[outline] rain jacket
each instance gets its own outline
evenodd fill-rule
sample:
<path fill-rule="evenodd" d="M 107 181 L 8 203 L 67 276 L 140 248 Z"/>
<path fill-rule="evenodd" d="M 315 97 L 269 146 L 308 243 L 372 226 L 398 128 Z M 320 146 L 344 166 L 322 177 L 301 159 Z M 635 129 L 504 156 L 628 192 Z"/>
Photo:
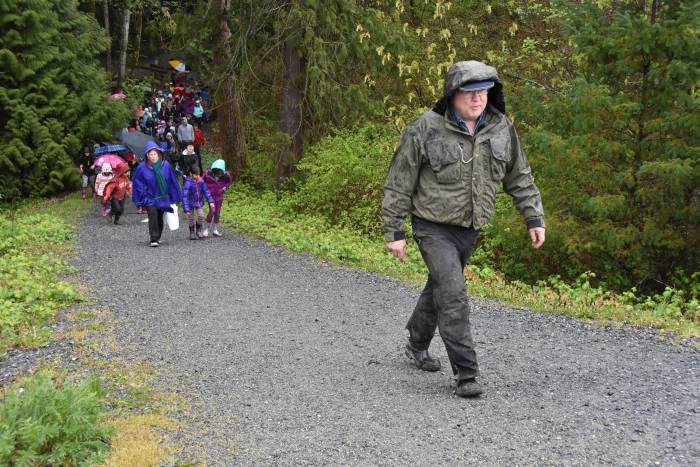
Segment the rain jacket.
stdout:
<path fill-rule="evenodd" d="M 193 110 L 193 114 L 195 118 L 200 118 L 204 115 L 204 111 L 203 107 L 201 103 L 195 103 Z"/>
<path fill-rule="evenodd" d="M 195 128 L 194 131 L 194 141 L 195 147 L 200 147 L 206 144 L 206 141 L 203 134 L 202 130 L 199 128 Z"/>
<path fill-rule="evenodd" d="M 168 212 L 172 212 L 171 204 L 174 204 L 182 200 L 182 192 L 174 171 L 167 161 L 163 161 L 161 170 L 167 186 L 167 192 L 166 196 L 159 196 L 158 192 L 155 172 L 149 163 L 145 162 L 138 165 L 132 179 L 132 200 L 137 207 L 141 207 L 153 205 L 160 209 Z"/>
<path fill-rule="evenodd" d="M 111 173 L 112 169 L 111 165 L 108 163 L 104 163 L 101 168 L 101 172 L 96 176 L 95 187 L 96 192 L 98 196 L 102 196 L 105 188 L 109 181 L 113 179 L 114 175 L 107 176 L 103 174 L 109 172 Z"/>
<path fill-rule="evenodd" d="M 200 176 L 188 176 L 185 180 L 183 191 L 183 211 L 186 212 L 203 207 L 205 198 L 210 203 L 214 203 L 214 200 L 202 177 Z"/>
<path fill-rule="evenodd" d="M 132 193 L 132 187 L 131 182 L 125 174 L 128 170 L 128 166 L 120 165 L 116 172 L 114 177 L 107 184 L 104 189 L 104 193 L 102 199 L 103 203 L 107 203 L 112 197 L 120 201 L 124 199 L 127 193 Z"/>
<path fill-rule="evenodd" d="M 229 172 L 227 172 L 222 176 L 217 179 L 213 174 L 211 170 L 208 170 L 203 177 L 203 179 L 211 195 L 215 202 L 220 202 L 223 200 L 226 189 L 230 187 L 232 183 L 232 178 Z"/>
<path fill-rule="evenodd" d="M 479 229 L 489 222 L 494 209 L 497 192 L 500 186 L 513 198 L 515 206 L 523 216 L 528 227 L 544 227 L 544 214 L 540 194 L 512 122 L 506 117 L 502 86 L 495 68 L 476 61 L 462 61 L 452 66 L 446 76 L 443 97 L 433 109 L 423 114 L 406 128 L 400 139 L 385 181 L 382 211 L 384 222 L 384 235 L 387 242 L 404 239 L 404 218 L 408 213 L 431 222 Z M 462 130 L 453 118 L 450 105 L 453 96 L 463 82 L 493 79 L 495 86 L 489 90 L 485 120 L 480 130 L 473 136 Z"/>

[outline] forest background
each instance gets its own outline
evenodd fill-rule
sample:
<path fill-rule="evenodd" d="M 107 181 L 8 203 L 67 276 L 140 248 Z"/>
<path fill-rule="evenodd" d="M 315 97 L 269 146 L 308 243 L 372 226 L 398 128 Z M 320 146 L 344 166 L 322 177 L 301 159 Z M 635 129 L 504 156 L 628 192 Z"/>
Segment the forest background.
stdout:
<path fill-rule="evenodd" d="M 495 65 L 504 81 L 508 116 L 515 122 L 544 200 L 548 236 L 544 248 L 535 252 L 528 244 L 525 226 L 506 194 L 499 194 L 494 221 L 485 227 L 471 264 L 482 274 L 497 275 L 513 283 L 570 290 L 595 290 L 594 299 L 613 294 L 669 319 L 698 325 L 700 285 L 698 269 L 700 198 L 698 83 L 700 79 L 699 1 L 520 1 L 242 0 L 238 1 L 116 0 L 92 1 L 8 0 L 0 8 L 0 201 L 8 204 L 27 197 L 47 197 L 80 186 L 75 161 L 82 145 L 105 140 L 129 120 L 129 106 L 139 102 L 146 87 L 160 86 L 165 76 L 148 67 L 148 58 L 161 53 L 181 57 L 211 91 L 214 118 L 210 132 L 234 174 L 257 197 L 292 215 L 310 215 L 364 237 L 381 239 L 381 203 L 383 179 L 402 129 L 441 97 L 443 76 L 454 61 L 476 59 Z M 126 89 L 130 101 L 109 101 L 109 90 Z"/>

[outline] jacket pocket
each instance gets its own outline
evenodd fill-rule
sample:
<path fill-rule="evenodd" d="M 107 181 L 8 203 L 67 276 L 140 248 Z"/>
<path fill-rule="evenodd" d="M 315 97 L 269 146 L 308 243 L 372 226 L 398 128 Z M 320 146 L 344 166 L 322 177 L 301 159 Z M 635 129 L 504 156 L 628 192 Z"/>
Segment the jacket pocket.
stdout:
<path fill-rule="evenodd" d="M 442 140 L 435 140 L 426 143 L 426 151 L 429 161 L 430 166 L 434 173 L 439 184 L 449 184 L 454 183 L 460 180 L 461 176 L 460 152 L 457 143 L 452 143 Z"/>
<path fill-rule="evenodd" d="M 490 164 L 491 168 L 491 176 L 494 181 L 500 182 L 505 177 L 507 166 L 511 159 L 508 149 L 508 142 L 507 138 L 502 137 L 500 138 L 493 138 L 489 140 L 491 152 Z"/>

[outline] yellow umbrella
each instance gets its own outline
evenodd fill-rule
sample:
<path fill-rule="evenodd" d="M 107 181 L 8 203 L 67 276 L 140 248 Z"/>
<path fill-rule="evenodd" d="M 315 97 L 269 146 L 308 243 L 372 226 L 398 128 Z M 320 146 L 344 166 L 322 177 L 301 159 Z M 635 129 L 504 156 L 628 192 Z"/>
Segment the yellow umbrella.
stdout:
<path fill-rule="evenodd" d="M 171 60 L 168 62 L 173 69 L 180 73 L 184 72 L 185 70 L 185 63 L 179 60 Z"/>

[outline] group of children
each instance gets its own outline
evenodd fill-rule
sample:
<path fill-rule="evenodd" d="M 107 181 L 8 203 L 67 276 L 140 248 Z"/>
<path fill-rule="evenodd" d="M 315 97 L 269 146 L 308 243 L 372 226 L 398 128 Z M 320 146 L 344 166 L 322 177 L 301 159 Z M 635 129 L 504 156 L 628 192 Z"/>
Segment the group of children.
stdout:
<path fill-rule="evenodd" d="M 219 237 L 223 235 L 219 228 L 220 214 L 225 192 L 231 186 L 232 180 L 230 175 L 225 169 L 225 161 L 220 159 L 213 162 L 209 170 L 202 176 L 199 169 L 196 165 L 192 167 L 190 174 L 185 177 L 183 189 L 183 210 L 187 215 L 191 240 L 208 237 L 213 225 L 212 235 Z M 204 216 L 203 207 L 206 200 L 209 205 L 209 209 L 206 219 L 206 228 L 204 224 Z"/>
<path fill-rule="evenodd" d="M 162 149 L 154 143 L 149 143 L 145 152 L 156 151 L 158 156 L 139 165 L 134 175 L 135 189 L 127 175 L 130 169 L 127 164 L 120 164 L 113 168 L 109 163 L 105 162 L 95 180 L 95 192 L 100 201 L 102 216 L 110 216 L 110 221 L 116 225 L 120 225 L 120 218 L 124 211 L 124 202 L 127 194 L 131 194 L 139 214 L 144 209 L 149 215 L 149 223 L 153 220 L 148 206 L 157 204 L 158 193 L 164 191 L 170 193 L 168 206 L 181 200 L 188 221 L 191 240 L 206 238 L 211 234 L 221 238 L 220 216 L 225 193 L 232 183 L 232 176 L 226 171 L 225 162 L 220 159 L 213 162 L 210 168 L 202 175 L 197 163 L 189 163 L 183 174 L 183 185 L 181 189 L 174 171 L 164 158 Z M 167 207 L 163 206 L 160 213 L 155 213 L 155 230 L 151 229 L 151 246 L 157 246 L 163 226 L 162 216 Z M 161 172 L 161 167 L 173 176 L 166 181 Z M 149 197 L 149 183 L 153 179 L 154 189 Z M 204 213 L 205 201 L 209 208 L 206 219 Z M 136 177 L 143 164 L 142 172 L 146 177 Z M 155 169 L 157 175 L 148 177 Z"/>

